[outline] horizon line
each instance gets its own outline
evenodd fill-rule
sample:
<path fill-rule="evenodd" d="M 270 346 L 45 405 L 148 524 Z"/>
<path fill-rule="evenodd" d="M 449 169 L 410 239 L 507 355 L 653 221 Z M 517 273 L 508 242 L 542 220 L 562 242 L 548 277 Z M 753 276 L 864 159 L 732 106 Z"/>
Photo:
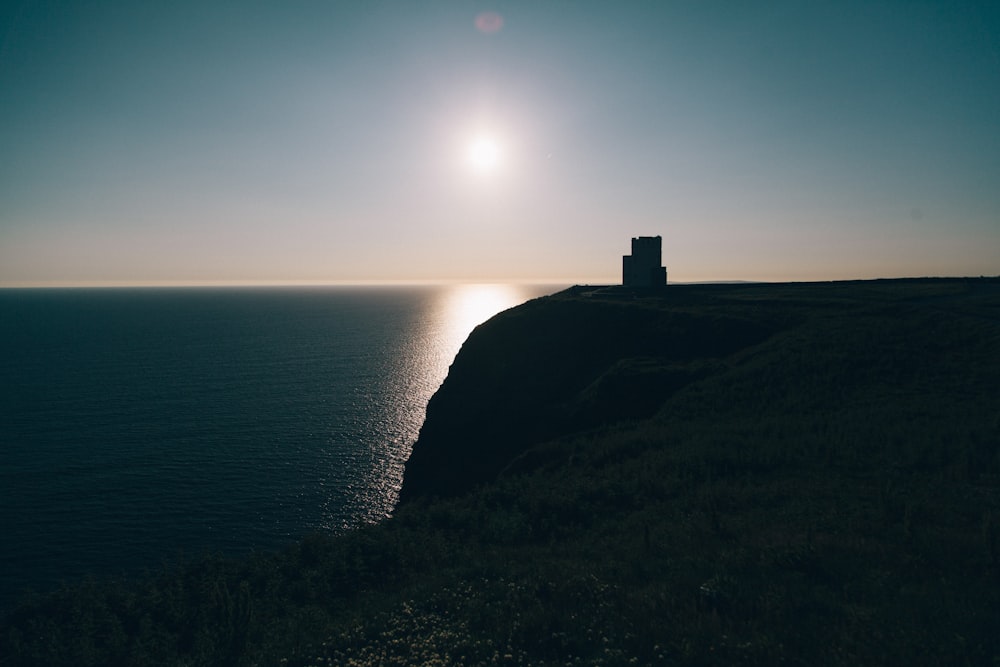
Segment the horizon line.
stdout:
<path fill-rule="evenodd" d="M 220 280 L 216 281 L 182 280 L 140 281 L 15 281 L 0 284 L 0 289 L 84 289 L 171 288 L 285 287 L 349 287 L 467 285 L 540 285 L 569 286 L 581 283 L 579 279 L 566 278 L 562 279 L 544 278 L 530 279 L 499 279 L 484 278 L 480 279 L 410 279 L 326 280 Z M 606 281 L 597 281 L 593 284 L 614 284 Z"/>
<path fill-rule="evenodd" d="M 410 280 L 388 279 L 346 280 L 223 280 L 216 281 L 178 280 L 146 281 L 17 281 L 0 284 L 0 290 L 17 289 L 122 289 L 145 288 L 230 288 L 253 287 L 346 287 L 480 285 L 589 286 L 598 287 L 621 286 L 619 277 L 612 280 L 582 280 L 578 278 L 484 279 L 414 279 Z M 756 280 L 738 279 L 695 280 L 689 281 L 668 281 L 666 285 L 734 284 L 763 284 L 872 281 L 881 280 L 960 279 L 1000 279 L 1000 275 L 984 275 L 959 275 L 889 276 L 811 279 L 760 279 Z"/>

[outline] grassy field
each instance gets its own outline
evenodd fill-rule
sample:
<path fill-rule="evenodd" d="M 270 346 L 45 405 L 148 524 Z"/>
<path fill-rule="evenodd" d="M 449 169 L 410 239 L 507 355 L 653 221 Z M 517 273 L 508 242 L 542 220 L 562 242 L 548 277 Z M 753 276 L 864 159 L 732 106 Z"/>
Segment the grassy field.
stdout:
<path fill-rule="evenodd" d="M 798 284 L 672 286 L 656 293 L 579 287 L 511 310 L 474 331 L 433 400 L 404 482 L 404 499 L 392 520 L 338 537 L 312 535 L 288 551 L 241 560 L 205 558 L 128 582 L 87 582 L 23 602 L 0 627 L 0 665 L 317 665 L 497 664 L 512 665 L 657 664 L 676 665 L 997 665 L 1000 658 L 1000 279 L 924 280 Z"/>

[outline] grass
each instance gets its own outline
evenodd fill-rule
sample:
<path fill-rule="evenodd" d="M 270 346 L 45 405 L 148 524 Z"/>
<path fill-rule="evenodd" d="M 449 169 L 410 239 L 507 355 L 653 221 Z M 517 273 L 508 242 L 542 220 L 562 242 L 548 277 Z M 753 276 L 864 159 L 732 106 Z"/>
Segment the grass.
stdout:
<path fill-rule="evenodd" d="M 312 535 L 284 552 L 240 560 L 208 557 L 128 582 L 85 582 L 25 601 L 5 617 L 0 635 L 0 665 L 329 665 L 455 664 L 558 665 L 998 664 L 1000 648 L 1000 281 L 985 279 L 679 287 L 652 294 L 576 289 L 516 309 L 476 330 L 433 402 L 407 478 L 407 498 L 391 520 L 340 536 Z"/>

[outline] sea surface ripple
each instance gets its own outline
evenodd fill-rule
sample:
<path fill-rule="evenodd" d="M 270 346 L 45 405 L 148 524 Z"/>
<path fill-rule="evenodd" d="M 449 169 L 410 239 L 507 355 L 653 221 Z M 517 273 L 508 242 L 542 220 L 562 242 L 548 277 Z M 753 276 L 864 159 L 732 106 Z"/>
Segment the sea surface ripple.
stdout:
<path fill-rule="evenodd" d="M 450 286 L 282 288 L 87 289 L 0 290 L 0 526 L 0 607 L 11 602 L 15 592 L 27 587 L 43 591 L 84 576 L 131 575 L 179 558 L 209 552 L 237 554 L 278 548 L 312 531 L 339 531 L 391 515 L 402 480 L 403 467 L 422 422 L 427 401 L 445 377 L 449 365 L 472 328 L 499 311 L 556 289 L 552 286 L 462 285 Z"/>

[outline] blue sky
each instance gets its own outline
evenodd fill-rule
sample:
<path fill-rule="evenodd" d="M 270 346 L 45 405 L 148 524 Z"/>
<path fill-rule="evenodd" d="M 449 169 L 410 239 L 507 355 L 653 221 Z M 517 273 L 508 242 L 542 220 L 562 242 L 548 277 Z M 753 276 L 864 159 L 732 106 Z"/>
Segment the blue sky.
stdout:
<path fill-rule="evenodd" d="M 770 2 L 701 0 L 642 2 L 187 2 L 140 3 L 106 0 L 85 3 L 36 0 L 0 9 L 0 285 L 457 280 L 616 282 L 631 236 L 661 234 L 670 280 L 816 280 L 908 276 L 1000 274 L 1000 6 L 992 2 Z M 477 166 L 467 154 L 478 136 L 492 143 L 496 159 Z M 486 11 L 500 17 L 480 30 L 475 19 Z"/>

